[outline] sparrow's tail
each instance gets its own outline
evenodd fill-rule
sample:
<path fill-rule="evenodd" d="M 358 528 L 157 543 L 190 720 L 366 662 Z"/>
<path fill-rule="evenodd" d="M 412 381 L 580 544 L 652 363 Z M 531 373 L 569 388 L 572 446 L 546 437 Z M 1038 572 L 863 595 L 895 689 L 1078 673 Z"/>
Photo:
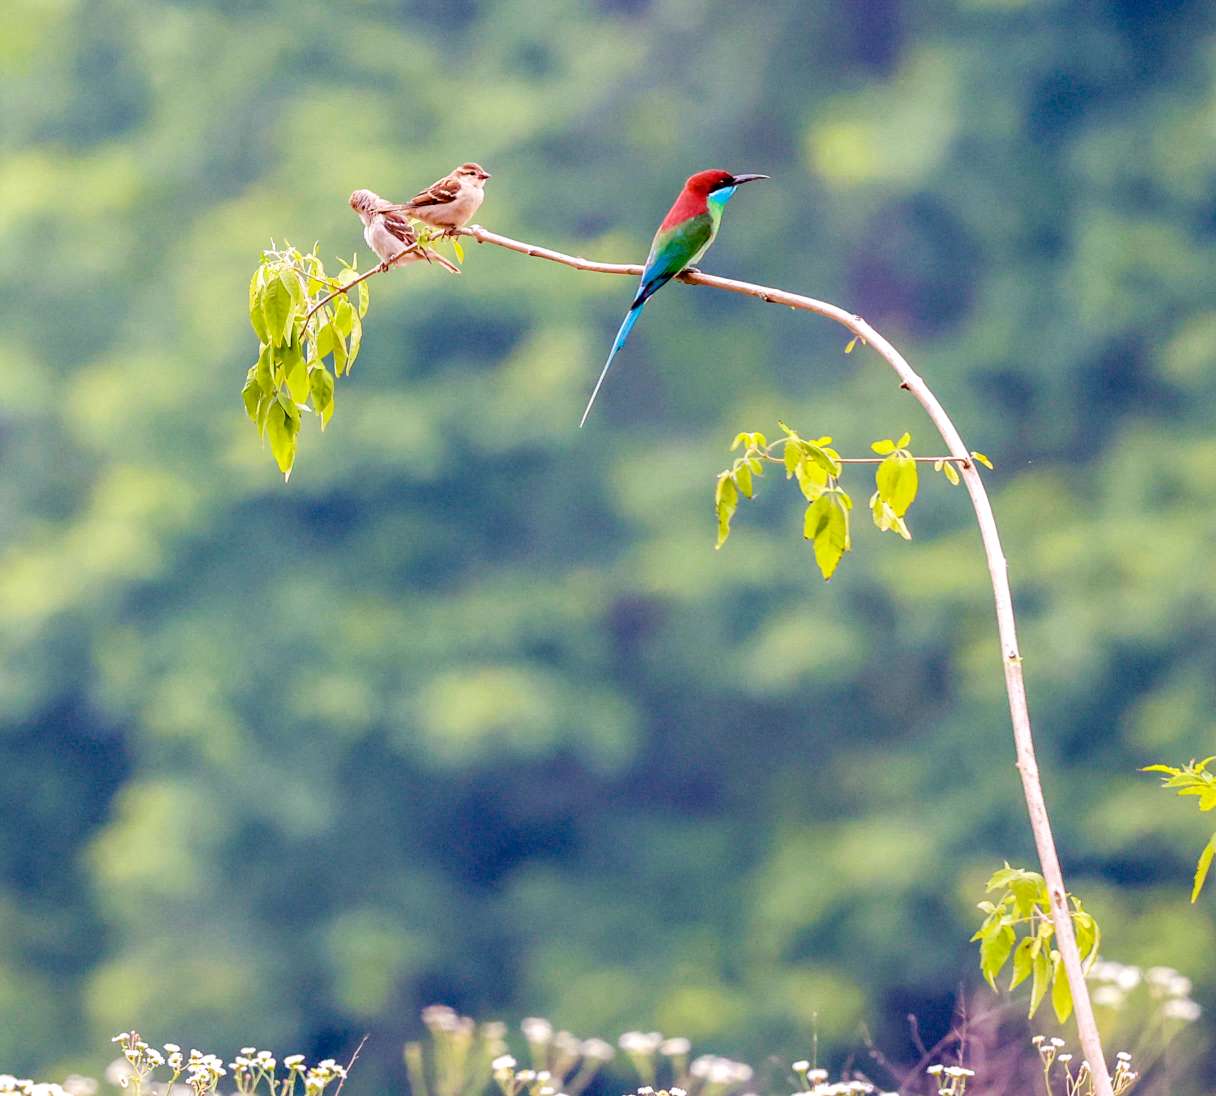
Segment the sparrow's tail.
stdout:
<path fill-rule="evenodd" d="M 641 314 L 645 303 L 645 299 L 640 299 L 631 306 L 624 319 L 618 332 L 606 362 L 601 372 L 579 424 L 580 428 L 585 424 L 605 377 L 616 355 L 625 343 L 631 331 Z"/>

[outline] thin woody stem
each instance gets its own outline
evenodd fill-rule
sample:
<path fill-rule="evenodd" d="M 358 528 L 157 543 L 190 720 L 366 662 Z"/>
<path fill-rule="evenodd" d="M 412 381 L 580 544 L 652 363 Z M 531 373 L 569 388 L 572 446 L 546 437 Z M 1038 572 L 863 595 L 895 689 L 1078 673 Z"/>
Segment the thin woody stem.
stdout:
<path fill-rule="evenodd" d="M 308 324 L 314 314 L 338 296 L 346 294 L 357 285 L 375 275 L 387 272 L 404 256 L 424 245 L 423 241 L 419 240 L 404 249 L 393 257 L 391 261 L 381 263 L 366 272 L 322 299 L 309 310 L 305 317 L 301 333 L 307 330 Z"/>
<path fill-rule="evenodd" d="M 323 298 L 309 310 L 305 317 L 303 329 L 306 329 L 311 317 L 319 310 L 337 297 L 346 294 L 355 286 L 373 276 L 387 271 L 390 267 L 382 263 L 366 272 Z M 419 245 L 415 244 L 400 253 L 402 256 Z M 395 261 L 399 256 L 394 256 Z"/>
<path fill-rule="evenodd" d="M 1062 871 L 1050 824 L 1036 759 L 1006 561 L 992 508 L 983 481 L 957 428 L 929 387 L 891 343 L 859 316 L 825 301 L 787 291 L 690 270 L 678 277 L 688 283 L 721 289 L 826 317 L 846 328 L 883 359 L 898 376 L 901 389 L 910 392 L 931 419 L 959 468 L 975 511 L 993 590 L 999 638 L 1019 772 L 1037 852 L 1049 893 L 1057 946 L 1062 958 L 1072 996 L 1079 1040 L 1093 1072 L 1094 1096 L 1114 1096 L 1073 928 Z M 636 276 L 642 273 L 641 265 L 596 262 L 505 237 L 475 225 L 456 231 L 479 241 L 583 271 Z"/>

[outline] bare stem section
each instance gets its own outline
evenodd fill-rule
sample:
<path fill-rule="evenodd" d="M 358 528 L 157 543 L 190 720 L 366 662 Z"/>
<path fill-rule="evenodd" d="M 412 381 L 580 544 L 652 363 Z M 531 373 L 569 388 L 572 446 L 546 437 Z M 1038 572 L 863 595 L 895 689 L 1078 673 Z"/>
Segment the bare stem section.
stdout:
<path fill-rule="evenodd" d="M 933 392 L 893 346 L 861 317 L 829 303 L 795 293 L 691 270 L 679 276 L 687 283 L 721 289 L 822 316 L 837 322 L 877 353 L 899 375 L 900 387 L 911 393 L 933 421 L 959 470 L 973 505 L 987 561 L 994 596 L 1003 667 L 1016 748 L 1017 762 L 1039 859 L 1050 896 L 1056 939 L 1071 989 L 1080 1043 L 1093 1073 L 1096 1096 L 1112 1096 L 1112 1088 L 1068 908 L 1064 880 L 1052 833 L 1036 759 L 1006 562 L 992 508 L 981 477 L 960 434 Z M 474 239 L 532 257 L 545 259 L 577 270 L 620 275 L 641 275 L 641 265 L 600 263 L 505 237 L 475 225 L 457 231 Z"/>

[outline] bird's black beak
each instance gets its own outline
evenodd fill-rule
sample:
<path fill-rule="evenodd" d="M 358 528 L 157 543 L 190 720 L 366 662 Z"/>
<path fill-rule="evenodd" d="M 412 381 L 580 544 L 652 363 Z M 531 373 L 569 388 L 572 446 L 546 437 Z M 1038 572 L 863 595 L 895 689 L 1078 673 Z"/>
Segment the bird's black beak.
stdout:
<path fill-rule="evenodd" d="M 739 174 L 733 176 L 733 185 L 737 186 L 749 182 L 759 180 L 769 179 L 769 176 L 762 174 Z"/>

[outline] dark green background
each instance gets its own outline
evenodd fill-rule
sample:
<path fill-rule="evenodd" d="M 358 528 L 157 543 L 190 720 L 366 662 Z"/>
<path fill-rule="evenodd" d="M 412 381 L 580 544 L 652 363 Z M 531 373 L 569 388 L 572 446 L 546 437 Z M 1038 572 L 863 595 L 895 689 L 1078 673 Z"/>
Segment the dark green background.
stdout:
<path fill-rule="evenodd" d="M 1009 555 L 1048 795 L 1069 880 L 1104 925 L 1108 958 L 1178 966 L 1213 1000 L 1213 895 L 1185 902 L 1205 820 L 1135 767 L 1209 752 L 1216 698 L 1216 304 L 1216 18 L 1210 3 L 838 0 L 507 0 L 503 2 L 18 0 L 7 8 L 0 51 L 0 1068 L 45 1074 L 98 1066 L 121 1028 L 229 1054 L 242 1043 L 340 1055 L 371 1031 L 364 1085 L 389 1076 L 419 1005 L 439 999 L 486 1017 L 541 1013 L 586 1035 L 650 1026 L 750 1058 L 806 1054 L 813 1016 L 830 1059 L 857 1045 L 863 1020 L 900 1057 L 905 1013 L 940 1031 L 960 982 L 974 982 L 973 905 L 991 868 L 1034 859 L 1013 760 L 987 577 L 965 494 L 930 476 L 911 515 L 912 544 L 864 528 L 830 586 L 818 579 L 790 485 L 768 480 L 715 554 L 711 486 L 736 429 L 773 430 L 778 415 L 852 454 L 907 429 L 921 454 L 940 450 L 927 420 L 878 359 L 827 321 L 677 284 L 653 301 L 581 433 L 576 420 L 633 287 L 484 247 L 472 249 L 461 280 L 417 267 L 374 281 L 363 354 L 324 439 L 309 421 L 289 487 L 243 417 L 238 392 L 257 345 L 244 316 L 248 275 L 269 237 L 369 259 L 345 196 L 358 185 L 403 198 L 466 158 L 494 172 L 480 221 L 505 233 L 610 260 L 638 260 L 685 174 L 711 165 L 774 176 L 735 198 L 706 269 L 808 292 L 860 312 L 901 347 L 997 470 L 988 476 Z"/>

